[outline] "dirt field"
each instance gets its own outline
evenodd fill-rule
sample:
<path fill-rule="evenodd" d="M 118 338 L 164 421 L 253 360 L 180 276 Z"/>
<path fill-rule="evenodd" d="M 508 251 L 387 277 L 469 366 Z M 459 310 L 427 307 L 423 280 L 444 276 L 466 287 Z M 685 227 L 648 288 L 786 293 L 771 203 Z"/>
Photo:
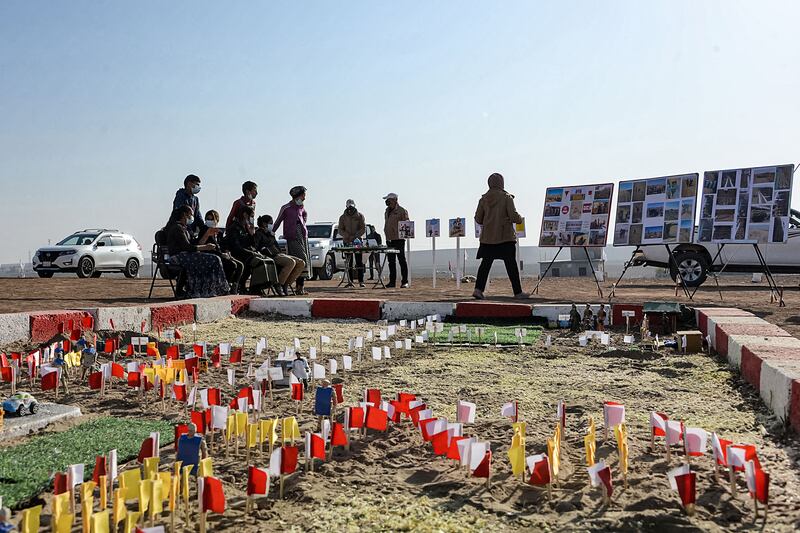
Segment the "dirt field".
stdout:
<path fill-rule="evenodd" d="M 676 452 L 668 465 L 663 453 L 648 453 L 648 413 L 655 409 L 737 442 L 756 444 L 763 468 L 771 475 L 769 519 L 765 531 L 794 531 L 800 520 L 800 478 L 797 467 L 800 451 L 796 438 L 786 436 L 752 390 L 731 373 L 724 363 L 708 356 L 643 353 L 635 349 L 578 348 L 576 338 L 554 332 L 554 347 L 536 346 L 520 348 L 425 346 L 406 353 L 395 353 L 391 361 L 365 362 L 344 376 L 346 401 L 357 402 L 366 387 L 379 387 L 386 398 L 400 391 L 418 393 L 438 415 L 454 419 L 457 398 L 478 403 L 477 422 L 467 433 L 491 441 L 493 459 L 491 488 L 431 452 L 408 422 L 390 428 L 385 435 L 372 432 L 366 439 L 355 438 L 350 452 L 339 450 L 313 473 L 298 472 L 288 480 L 286 500 L 259 499 L 255 517 L 243 518 L 246 465 L 243 458 L 226 457 L 218 450 L 214 452 L 216 474 L 224 480 L 229 513 L 210 517 L 210 530 L 264 531 L 326 529 L 333 531 L 386 530 L 585 530 L 748 530 L 762 527 L 752 522 L 752 505 L 741 475 L 738 498 L 731 498 L 726 485 L 715 485 L 711 454 L 692 462 L 698 474 L 698 514 L 691 519 L 681 512 L 677 494 L 670 490 L 665 472 L 682 463 L 682 454 Z M 512 434 L 510 423 L 499 415 L 500 405 L 515 398 L 520 404 L 521 419 L 528 423 L 526 454 L 544 453 L 546 439 L 554 429 L 557 401 L 564 398 L 568 407 L 561 486 L 549 503 L 543 490 L 527 486 L 511 476 L 507 454 Z M 251 348 L 258 337 L 267 336 L 272 350 L 281 349 L 297 335 L 306 347 L 324 333 L 334 339 L 330 353 L 341 355 L 347 339 L 375 326 L 364 321 L 304 321 L 246 318 L 199 326 L 197 338 L 213 342 L 227 341 L 244 334 Z M 611 506 L 602 507 L 600 489 L 590 489 L 583 459 L 583 441 L 589 416 L 594 416 L 602 442 L 602 403 L 605 399 L 625 403 L 631 437 L 629 487 L 623 490 L 617 467 L 616 444 L 598 442 L 598 457 L 612 466 L 615 490 Z M 111 390 L 104 400 L 80 385 L 66 399 L 90 415 L 107 414 L 123 417 L 161 417 L 158 406 L 120 389 Z M 284 389 L 267 412 L 271 418 L 295 413 Z M 201 378 L 201 386 L 219 385 L 230 395 L 223 368 Z M 302 432 L 317 429 L 308 398 L 300 422 Z M 168 419 L 181 421 L 181 413 L 168 403 Z M 254 462 L 266 468 L 267 457 Z M 161 463 L 173 460 L 168 453 Z"/>
<path fill-rule="evenodd" d="M 70 276 L 48 279 L 0 279 L 0 313 L 24 311 L 119 305 L 140 305 L 148 303 L 149 280 L 127 280 L 123 278 L 77 279 Z M 749 276 L 725 276 L 721 282 L 722 301 L 713 281 L 707 281 L 694 296 L 694 305 L 739 307 L 748 310 L 785 329 L 796 336 L 800 335 L 800 276 L 777 276 L 778 284 L 784 287 L 785 308 L 769 303 L 769 294 L 766 283 L 752 284 Z M 376 298 L 399 301 L 461 301 L 470 299 L 474 286 L 466 282 L 457 290 L 454 282 L 438 280 L 437 289 L 432 289 L 431 280 L 414 280 L 411 289 L 377 289 L 365 288 L 345 289 L 337 288 L 338 281 L 308 282 L 309 297 L 342 298 Z M 548 278 L 543 281 L 538 295 L 532 296 L 531 303 L 600 301 L 593 281 L 585 278 Z M 681 292 L 676 299 L 674 286 L 666 280 L 623 279 L 612 302 L 639 303 L 647 301 L 676 301 L 692 304 Z M 504 278 L 491 282 L 486 295 L 492 301 L 512 302 L 510 285 Z M 168 288 L 155 291 L 156 301 L 167 301 L 170 296 Z M 613 280 L 602 284 L 606 301 Z M 529 279 L 524 281 L 524 290 L 531 290 L 535 282 Z"/>

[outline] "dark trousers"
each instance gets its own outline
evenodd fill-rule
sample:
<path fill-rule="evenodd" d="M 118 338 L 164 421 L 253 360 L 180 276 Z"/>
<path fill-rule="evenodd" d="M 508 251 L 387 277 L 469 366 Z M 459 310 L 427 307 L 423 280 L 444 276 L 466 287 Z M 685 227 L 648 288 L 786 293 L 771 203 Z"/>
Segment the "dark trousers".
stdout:
<path fill-rule="evenodd" d="M 399 261 L 401 273 L 401 283 L 403 284 L 408 283 L 408 269 L 405 254 L 405 239 L 387 241 L 388 247 L 398 250 L 399 254 L 388 254 L 389 278 L 389 284 L 396 284 L 396 259 Z"/>
<path fill-rule="evenodd" d="M 241 262 L 231 257 L 230 259 L 223 256 L 220 256 L 227 281 L 232 287 L 238 287 L 239 283 L 244 271 L 244 264 Z"/>
<path fill-rule="evenodd" d="M 348 256 L 348 260 L 350 271 L 350 279 L 355 280 L 357 276 L 359 282 L 363 284 L 364 278 L 364 272 L 365 272 L 363 260 L 362 253 L 356 253 Z M 352 256 L 355 256 L 355 268 L 352 267 L 353 263 Z"/>
<path fill-rule="evenodd" d="M 515 256 L 502 257 L 508 276 L 511 282 L 513 291 L 515 295 L 522 292 L 520 277 L 518 267 Z M 484 292 L 492 264 L 495 259 L 483 258 L 479 267 L 475 286 L 477 290 Z"/>
<path fill-rule="evenodd" d="M 370 279 L 374 279 L 374 270 L 377 269 L 378 265 L 377 263 L 380 259 L 376 253 L 370 253 L 368 261 L 369 263 Z"/>

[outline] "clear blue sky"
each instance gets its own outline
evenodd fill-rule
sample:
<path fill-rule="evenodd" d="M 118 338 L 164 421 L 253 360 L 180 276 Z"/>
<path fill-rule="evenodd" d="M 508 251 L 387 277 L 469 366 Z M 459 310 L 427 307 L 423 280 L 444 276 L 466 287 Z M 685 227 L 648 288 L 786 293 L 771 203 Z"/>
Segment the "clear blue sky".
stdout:
<path fill-rule="evenodd" d="M 750 165 L 795 162 L 800 158 L 797 130 L 800 119 L 800 2 L 633 1 L 629 2 L 378 2 L 49 2 L 7 0 L 0 3 L 0 210 L 6 228 L 0 262 L 15 262 L 45 243 L 83 227 L 112 226 L 131 232 L 147 247 L 168 216 L 173 196 L 187 172 L 203 177 L 202 209 L 217 208 L 225 217 L 245 178 L 259 182 L 258 214 L 275 213 L 293 184 L 308 186 L 307 207 L 313 220 L 335 220 L 351 196 L 371 222 L 382 216 L 382 194 L 395 191 L 420 227 L 426 218 L 471 217 L 488 175 L 499 170 L 529 222 L 527 244 L 536 244 L 545 187 L 662 175 Z M 420 237 L 414 247 L 428 247 Z"/>

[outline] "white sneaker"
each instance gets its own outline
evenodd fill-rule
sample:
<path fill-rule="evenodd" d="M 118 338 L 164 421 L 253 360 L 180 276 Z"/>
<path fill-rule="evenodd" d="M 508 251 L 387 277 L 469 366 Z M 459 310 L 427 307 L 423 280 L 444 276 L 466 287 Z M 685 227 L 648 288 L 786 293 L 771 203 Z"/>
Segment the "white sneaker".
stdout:
<path fill-rule="evenodd" d="M 409 283 L 403 283 L 401 286 L 401 288 L 409 288 Z"/>
<path fill-rule="evenodd" d="M 476 299 L 481 300 L 485 299 L 483 292 L 477 289 L 475 289 L 472 296 Z"/>
<path fill-rule="evenodd" d="M 521 292 L 514 295 L 515 300 L 516 299 L 528 299 L 530 298 L 530 294 L 525 292 Z"/>

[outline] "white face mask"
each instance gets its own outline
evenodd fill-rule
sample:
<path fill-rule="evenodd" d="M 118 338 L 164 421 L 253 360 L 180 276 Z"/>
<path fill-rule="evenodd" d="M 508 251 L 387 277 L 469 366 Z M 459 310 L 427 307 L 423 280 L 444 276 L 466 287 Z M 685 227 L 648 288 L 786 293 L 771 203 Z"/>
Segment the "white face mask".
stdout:
<path fill-rule="evenodd" d="M 300 198 L 296 198 L 298 199 L 295 199 L 295 203 L 299 206 L 303 206 L 304 204 L 304 200 Z"/>
<path fill-rule="evenodd" d="M 269 223 L 265 224 L 265 230 L 268 232 L 272 232 L 273 228 L 273 224 L 272 223 Z"/>
<path fill-rule="evenodd" d="M 192 188 L 192 194 L 197 194 L 201 191 L 201 187 L 198 183 L 198 185 L 194 185 Z"/>
<path fill-rule="evenodd" d="M 213 220 L 207 220 L 206 219 L 205 224 L 208 228 L 216 228 L 217 226 L 217 222 Z"/>
<path fill-rule="evenodd" d="M 249 218 L 248 220 L 249 224 L 251 227 L 255 225 L 255 219 L 253 218 Z"/>
<path fill-rule="evenodd" d="M 191 226 L 194 222 L 194 218 L 195 217 L 191 216 L 187 219 L 186 224 L 187 226 Z"/>

